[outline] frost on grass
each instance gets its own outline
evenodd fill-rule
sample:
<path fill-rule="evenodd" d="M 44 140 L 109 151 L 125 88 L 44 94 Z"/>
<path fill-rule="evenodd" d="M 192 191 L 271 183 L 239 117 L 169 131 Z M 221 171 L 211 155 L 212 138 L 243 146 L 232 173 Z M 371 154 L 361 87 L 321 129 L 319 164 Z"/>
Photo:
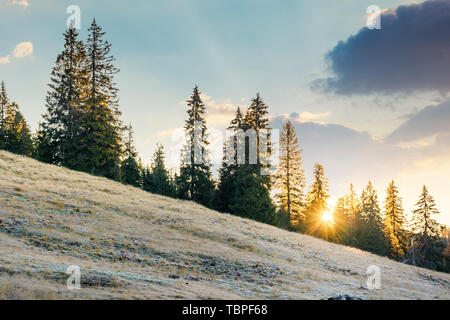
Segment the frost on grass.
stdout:
<path fill-rule="evenodd" d="M 280 230 L 274 227 L 212 211 L 193 203 L 150 194 L 138 189 L 93 176 L 40 163 L 36 161 L 0 151 L 0 299 L 324 299 L 346 295 L 368 299 L 450 299 L 450 275 L 408 266 L 359 250 L 329 243 L 307 236 Z M 367 268 L 370 264 L 381 267 L 382 290 L 366 290 Z M 65 269 L 71 265 L 81 266 L 81 290 L 67 290 Z"/>

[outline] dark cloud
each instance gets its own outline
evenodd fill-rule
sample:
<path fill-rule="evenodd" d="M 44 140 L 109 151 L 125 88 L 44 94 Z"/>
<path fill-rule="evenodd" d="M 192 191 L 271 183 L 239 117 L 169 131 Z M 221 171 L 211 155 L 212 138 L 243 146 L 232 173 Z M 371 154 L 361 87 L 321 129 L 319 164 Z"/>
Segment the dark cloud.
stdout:
<path fill-rule="evenodd" d="M 426 107 L 420 111 L 409 116 L 409 117 L 402 125 L 389 135 L 389 136 L 386 140 L 390 142 L 411 141 L 432 136 L 437 134 L 450 133 L 450 100 L 449 100 L 436 106 L 430 106 Z"/>
<path fill-rule="evenodd" d="M 450 0 L 434 0 L 418 4 L 400 6 L 393 12 L 383 13 L 381 17 L 381 30 L 363 28 L 355 35 L 350 37 L 345 41 L 340 41 L 332 51 L 328 53 L 326 58 L 335 77 L 326 79 L 318 79 L 311 84 L 314 89 L 324 90 L 346 95 L 379 93 L 388 94 L 403 92 L 437 90 L 444 94 L 450 91 Z"/>
<path fill-rule="evenodd" d="M 336 124 L 323 124 L 315 122 L 302 120 L 298 114 L 294 113 L 288 116 L 279 116 L 272 119 L 271 124 L 272 128 L 281 130 L 286 120 L 290 120 L 294 127 L 299 140 L 299 144 L 303 150 L 304 167 L 308 176 L 311 174 L 314 163 L 319 162 L 323 164 L 327 169 L 327 174 L 333 182 L 340 181 L 350 181 L 352 173 L 360 174 L 361 164 L 368 164 L 368 159 L 375 159 L 370 155 L 375 153 L 378 148 L 368 133 L 364 132 L 360 132 L 344 126 Z M 370 160 L 371 165 L 376 165 L 374 161 Z M 367 170 L 365 165 L 363 171 Z"/>

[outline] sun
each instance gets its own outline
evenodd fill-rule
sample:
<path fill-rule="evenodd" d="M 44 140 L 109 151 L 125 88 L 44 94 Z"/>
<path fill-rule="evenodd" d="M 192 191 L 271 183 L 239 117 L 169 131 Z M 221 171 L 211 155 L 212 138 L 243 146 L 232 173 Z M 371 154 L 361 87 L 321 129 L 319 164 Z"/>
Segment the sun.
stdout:
<path fill-rule="evenodd" d="M 325 223 L 329 224 L 333 224 L 333 214 L 330 212 L 324 212 L 322 215 L 322 219 Z"/>

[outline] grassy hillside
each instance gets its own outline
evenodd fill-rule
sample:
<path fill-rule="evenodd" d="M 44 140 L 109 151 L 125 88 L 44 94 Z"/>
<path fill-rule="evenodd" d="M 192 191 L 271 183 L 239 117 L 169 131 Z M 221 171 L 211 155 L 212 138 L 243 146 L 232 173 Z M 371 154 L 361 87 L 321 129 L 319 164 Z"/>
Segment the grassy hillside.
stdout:
<path fill-rule="evenodd" d="M 404 265 L 355 249 L 329 243 L 310 237 L 285 231 L 256 222 L 214 212 L 194 203 L 157 196 L 101 178 L 48 165 L 0 151 L 0 298 L 48 298 L 89 299 L 104 298 L 155 299 L 322 299 L 341 294 L 347 294 L 368 299 L 450 299 L 450 275 Z M 70 265 L 80 265 L 82 272 L 82 290 L 71 291 L 66 288 L 66 268 Z M 366 290 L 367 268 L 371 263 L 381 267 L 382 290 Z"/>

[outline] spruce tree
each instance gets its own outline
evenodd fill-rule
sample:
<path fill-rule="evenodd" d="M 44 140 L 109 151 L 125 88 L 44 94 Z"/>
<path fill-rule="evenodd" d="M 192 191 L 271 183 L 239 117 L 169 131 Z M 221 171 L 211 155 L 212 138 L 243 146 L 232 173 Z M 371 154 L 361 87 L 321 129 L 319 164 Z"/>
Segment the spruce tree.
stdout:
<path fill-rule="evenodd" d="M 304 215 L 305 199 L 304 190 L 306 182 L 302 165 L 302 160 L 301 156 L 302 150 L 299 146 L 295 131 L 289 119 L 284 126 L 280 136 L 280 161 L 276 176 L 276 188 L 278 191 L 277 197 L 279 201 L 281 211 L 287 215 L 291 225 L 298 226 L 304 223 Z"/>
<path fill-rule="evenodd" d="M 361 197 L 361 209 L 359 218 L 358 237 L 358 246 L 360 249 L 381 255 L 386 255 L 388 252 L 388 244 L 383 231 L 383 226 L 380 207 L 379 208 L 378 196 L 370 181 L 367 186 L 363 191 Z"/>
<path fill-rule="evenodd" d="M 79 144 L 80 128 L 82 121 L 82 107 L 85 96 L 87 83 L 86 72 L 86 53 L 84 45 L 82 41 L 78 40 L 78 33 L 72 26 L 64 34 L 65 43 L 63 52 L 57 57 L 56 64 L 51 73 L 49 88 L 46 98 L 46 106 L 47 110 L 43 117 L 43 121 L 40 125 L 40 129 L 38 135 L 43 144 L 38 144 L 38 152 L 39 160 L 54 164 L 63 165 L 73 169 L 77 169 L 79 150 Z"/>
<path fill-rule="evenodd" d="M 359 227 L 358 221 L 360 221 L 360 203 L 359 198 L 355 192 L 353 184 L 350 184 L 348 193 L 344 196 L 338 199 L 333 216 L 335 237 L 334 241 L 339 243 L 357 247 L 358 243 L 357 239 Z"/>
<path fill-rule="evenodd" d="M 441 238 L 442 232 L 442 226 L 437 221 L 432 218 L 439 213 L 433 198 L 430 194 L 426 186 L 424 186 L 420 198 L 416 205 L 417 208 L 413 211 L 412 224 L 411 226 L 414 233 L 415 243 L 414 249 L 415 255 L 415 259 L 418 265 L 433 269 L 437 269 L 442 260 L 442 254 L 445 246 Z"/>
<path fill-rule="evenodd" d="M 349 245 L 349 214 L 345 199 L 347 197 L 340 197 L 337 202 L 335 207 L 333 211 L 333 226 L 334 230 L 331 234 L 330 240 L 334 242 Z"/>
<path fill-rule="evenodd" d="M 151 168 L 151 172 L 147 172 L 148 177 L 147 182 L 146 190 L 153 193 L 171 197 L 175 197 L 175 190 L 173 185 L 171 182 L 170 174 L 165 165 L 165 158 L 164 149 L 161 144 L 157 144 L 157 147 L 153 157 Z"/>
<path fill-rule="evenodd" d="M 30 129 L 26 121 L 21 113 L 17 104 L 12 102 L 8 107 L 6 111 L 5 124 L 5 140 L 4 149 L 11 152 L 22 155 L 28 156 L 32 156 L 34 150 L 33 142 Z"/>
<path fill-rule="evenodd" d="M 256 129 L 257 133 L 262 129 L 267 129 L 269 121 L 267 117 L 268 111 L 268 107 L 262 99 L 258 92 L 257 95 L 252 101 L 250 106 L 248 110 L 248 118 L 249 124 L 252 128 Z"/>
<path fill-rule="evenodd" d="M 9 105 L 9 99 L 7 94 L 5 82 L 3 81 L 1 82 L 0 95 L 0 149 L 4 149 L 5 142 L 6 136 L 6 128 L 5 122 L 6 114 L 6 110 Z"/>
<path fill-rule="evenodd" d="M 268 160 L 270 156 L 270 128 L 268 128 L 269 120 L 267 117 L 268 113 L 268 107 L 262 99 L 258 92 L 257 95 L 252 101 L 245 118 L 246 126 L 250 129 L 254 129 L 256 133 L 256 155 L 257 165 L 254 167 L 258 175 L 261 175 L 262 170 L 268 169 Z M 263 180 L 269 190 L 271 187 L 271 182 L 270 178 L 267 174 Z M 266 146 L 265 151 L 260 148 L 264 145 Z"/>
<path fill-rule="evenodd" d="M 270 196 L 269 190 L 265 187 L 263 179 L 264 177 L 257 174 L 252 166 L 248 165 L 242 165 L 237 168 L 235 181 L 235 185 L 233 189 L 230 204 L 230 209 L 232 214 L 269 224 L 274 224 L 275 220 L 275 207 Z"/>
<path fill-rule="evenodd" d="M 216 208 L 220 211 L 266 223 L 273 224 L 277 223 L 275 218 L 275 207 L 270 196 L 270 177 L 261 175 L 258 169 L 259 164 L 250 164 L 249 160 L 250 156 L 250 143 L 257 143 L 244 138 L 240 135 L 248 130 L 256 130 L 256 123 L 253 119 L 252 112 L 249 108 L 244 118 L 239 106 L 237 108 L 235 116 L 228 129 L 233 131 L 235 135 L 225 142 L 224 147 L 224 160 L 219 171 L 219 183 L 215 198 Z M 259 125 L 265 127 L 268 119 L 262 118 L 266 113 L 258 111 L 262 104 L 258 94 L 258 102 L 254 103 L 253 114 L 260 112 Z M 228 155 L 228 160 L 225 155 Z"/>
<path fill-rule="evenodd" d="M 187 102 L 188 110 L 187 109 L 188 118 L 185 123 L 186 144 L 182 151 L 182 161 L 180 169 L 180 174 L 177 178 L 178 192 L 178 197 L 182 199 L 191 200 L 211 208 L 214 195 L 215 186 L 213 181 L 207 152 L 208 140 L 205 116 L 206 111 L 206 107 L 202 100 L 198 86 L 194 86 L 193 94 Z"/>
<path fill-rule="evenodd" d="M 151 170 L 149 166 L 147 166 L 142 168 L 141 173 L 142 189 L 148 192 L 152 192 L 153 190 L 153 184 Z"/>
<path fill-rule="evenodd" d="M 360 200 L 354 189 L 353 184 L 350 184 L 349 191 L 345 198 L 345 207 L 347 227 L 347 245 L 357 246 L 357 239 L 358 221 L 362 219 L 360 219 Z"/>
<path fill-rule="evenodd" d="M 393 180 L 387 188 L 386 194 L 384 217 L 384 230 L 389 243 L 389 257 L 399 260 L 406 254 L 408 249 L 405 228 L 405 221 L 404 212 L 402 204 L 402 199 L 400 198 L 398 189 Z"/>
<path fill-rule="evenodd" d="M 323 222 L 322 215 L 328 211 L 327 202 L 329 195 L 328 181 L 325 175 L 324 167 L 321 164 L 317 163 L 314 166 L 314 181 L 309 190 L 307 198 L 307 204 L 305 213 L 307 229 L 307 232 L 312 235 L 321 236 L 327 232 L 327 226 Z"/>
<path fill-rule="evenodd" d="M 87 42 L 87 56 L 86 60 L 88 84 L 86 100 L 84 107 L 81 129 L 80 148 L 78 157 L 82 165 L 81 170 L 114 179 L 119 179 L 119 166 L 122 150 L 122 133 L 124 129 L 120 120 L 121 113 L 118 108 L 118 90 L 114 81 L 114 77 L 119 71 L 114 65 L 115 58 L 111 54 L 111 44 L 103 39 L 105 33 L 94 19 L 89 29 L 89 34 Z"/>
<path fill-rule="evenodd" d="M 238 144 L 237 130 L 243 129 L 243 118 L 240 107 L 238 105 L 235 115 L 235 117 L 231 122 L 228 128 L 233 134 L 228 141 L 225 141 L 223 151 L 223 159 L 221 167 L 219 170 L 219 180 L 214 199 L 214 209 L 221 212 L 230 213 L 231 211 L 230 205 L 236 181 L 236 174 L 238 166 L 238 147 L 241 148 Z M 228 155 L 230 159 L 226 159 Z"/>
<path fill-rule="evenodd" d="M 13 153 L 29 156 L 33 155 L 34 147 L 30 129 L 25 119 L 19 110 L 19 106 L 14 102 L 10 102 L 6 89 L 6 84 L 2 81 L 0 89 L 0 149 L 3 149 Z"/>
<path fill-rule="evenodd" d="M 127 129 L 128 135 L 125 144 L 125 158 L 122 160 L 120 169 L 121 171 L 121 177 L 123 183 L 135 186 L 140 186 L 141 178 L 141 168 L 137 153 L 134 145 L 134 141 L 133 132 L 131 124 Z"/>
<path fill-rule="evenodd" d="M 215 192 L 214 201 L 214 209 L 220 212 L 229 213 L 231 212 L 230 205 L 233 193 L 235 186 L 236 173 L 238 166 L 234 163 L 229 163 L 225 160 L 224 160 L 220 169 L 219 170 L 219 180 L 217 188 Z M 224 148 L 224 153 L 227 152 L 226 148 L 228 148 L 226 145 Z"/>

